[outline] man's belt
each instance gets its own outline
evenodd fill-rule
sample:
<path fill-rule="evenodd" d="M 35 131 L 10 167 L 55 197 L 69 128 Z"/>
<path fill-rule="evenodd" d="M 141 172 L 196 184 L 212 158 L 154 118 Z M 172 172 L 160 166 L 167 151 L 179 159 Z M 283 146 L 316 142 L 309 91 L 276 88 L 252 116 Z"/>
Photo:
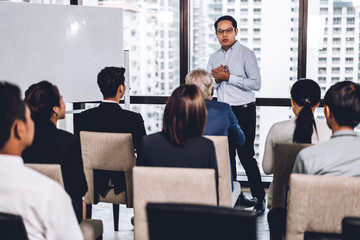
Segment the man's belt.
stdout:
<path fill-rule="evenodd" d="M 240 108 L 246 108 L 250 107 L 255 106 L 255 102 L 252 102 L 250 103 L 245 104 L 241 105 L 233 106 L 231 107 Z"/>

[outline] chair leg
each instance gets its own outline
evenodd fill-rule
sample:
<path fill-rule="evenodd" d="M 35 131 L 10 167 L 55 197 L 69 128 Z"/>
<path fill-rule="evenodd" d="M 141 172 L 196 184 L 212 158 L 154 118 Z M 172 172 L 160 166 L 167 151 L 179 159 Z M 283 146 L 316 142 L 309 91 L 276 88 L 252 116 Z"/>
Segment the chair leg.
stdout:
<path fill-rule="evenodd" d="M 91 219 L 92 213 L 92 204 L 86 204 L 86 219 Z"/>
<path fill-rule="evenodd" d="M 114 230 L 117 231 L 118 231 L 119 225 L 119 204 L 113 204 L 113 210 L 114 226 Z"/>

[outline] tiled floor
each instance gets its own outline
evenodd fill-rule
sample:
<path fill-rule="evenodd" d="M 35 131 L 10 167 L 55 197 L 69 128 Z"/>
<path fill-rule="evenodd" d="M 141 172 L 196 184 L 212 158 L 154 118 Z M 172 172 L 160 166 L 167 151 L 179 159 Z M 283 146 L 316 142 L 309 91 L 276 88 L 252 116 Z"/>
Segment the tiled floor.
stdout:
<path fill-rule="evenodd" d="M 112 204 L 104 203 L 100 203 L 93 206 L 93 210 L 92 214 L 94 219 L 100 219 L 103 221 L 104 229 L 103 240 L 133 240 L 134 238 L 133 226 L 131 224 L 130 220 L 133 215 L 133 209 L 126 208 L 125 204 L 120 206 L 120 216 L 119 231 L 117 232 L 114 231 L 112 212 Z M 260 240 L 269 240 L 269 230 L 267 222 L 267 217 L 268 209 L 265 213 L 257 218 L 258 238 Z M 248 192 L 244 191 L 245 195 L 250 198 L 251 194 Z"/>

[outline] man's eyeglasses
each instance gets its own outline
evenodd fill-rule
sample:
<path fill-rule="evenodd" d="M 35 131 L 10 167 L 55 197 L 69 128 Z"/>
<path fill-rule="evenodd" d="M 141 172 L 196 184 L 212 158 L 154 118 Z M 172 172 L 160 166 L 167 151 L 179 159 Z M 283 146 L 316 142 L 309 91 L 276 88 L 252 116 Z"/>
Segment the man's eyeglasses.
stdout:
<path fill-rule="evenodd" d="M 215 32 L 219 35 L 223 35 L 225 31 L 226 34 L 230 34 L 236 29 L 234 28 L 227 28 L 229 29 L 221 30 L 223 29 L 219 29 Z"/>

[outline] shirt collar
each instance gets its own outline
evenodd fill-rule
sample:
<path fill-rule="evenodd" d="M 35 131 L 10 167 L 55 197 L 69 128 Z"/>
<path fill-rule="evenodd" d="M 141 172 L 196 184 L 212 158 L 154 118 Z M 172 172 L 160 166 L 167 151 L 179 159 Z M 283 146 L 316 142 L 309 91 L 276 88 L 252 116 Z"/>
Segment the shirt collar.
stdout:
<path fill-rule="evenodd" d="M 111 103 L 120 104 L 116 102 L 111 100 L 102 100 L 102 102 L 107 103 Z"/>
<path fill-rule="evenodd" d="M 357 132 L 356 132 L 352 130 L 342 130 L 338 131 L 332 134 L 331 138 L 333 138 L 341 136 L 354 136 L 354 137 L 358 136 Z"/>
<path fill-rule="evenodd" d="M 222 47 L 221 45 L 220 49 L 222 52 L 230 52 L 237 48 L 240 44 L 238 40 L 237 39 L 231 48 L 230 48 L 226 51 L 222 48 Z"/>
<path fill-rule="evenodd" d="M 23 166 L 24 164 L 23 159 L 19 156 L 10 155 L 4 154 L 0 154 L 0 164 L 1 166 L 10 167 Z"/>

